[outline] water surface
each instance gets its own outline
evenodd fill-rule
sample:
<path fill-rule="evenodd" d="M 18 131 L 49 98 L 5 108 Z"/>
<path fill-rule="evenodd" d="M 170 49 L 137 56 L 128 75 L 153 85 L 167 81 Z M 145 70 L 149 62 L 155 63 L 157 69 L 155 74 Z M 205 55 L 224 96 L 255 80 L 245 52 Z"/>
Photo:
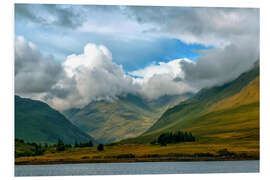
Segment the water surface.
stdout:
<path fill-rule="evenodd" d="M 259 172 L 259 161 L 256 160 L 252 161 L 216 161 L 194 162 L 147 162 L 125 163 L 97 163 L 75 164 L 46 165 L 25 165 L 15 166 L 15 176 L 61 176 L 84 175 L 123 175 L 146 174 L 175 174 L 198 173 L 240 173 Z"/>

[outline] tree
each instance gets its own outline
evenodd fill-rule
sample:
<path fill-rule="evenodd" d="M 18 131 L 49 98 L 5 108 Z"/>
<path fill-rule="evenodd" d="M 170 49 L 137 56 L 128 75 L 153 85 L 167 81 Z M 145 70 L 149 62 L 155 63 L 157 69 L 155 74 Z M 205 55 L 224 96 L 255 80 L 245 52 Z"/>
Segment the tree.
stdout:
<path fill-rule="evenodd" d="M 36 144 L 35 149 L 34 155 L 42 155 L 44 152 L 41 145 L 40 144 Z"/>
<path fill-rule="evenodd" d="M 93 147 L 93 144 L 91 140 L 89 140 L 88 144 L 87 142 L 87 147 Z"/>
<path fill-rule="evenodd" d="M 97 147 L 98 152 L 99 151 L 103 151 L 104 149 L 104 148 L 103 144 L 99 144 Z"/>
<path fill-rule="evenodd" d="M 78 144 L 76 139 L 75 142 L 74 147 L 78 147 Z"/>
<path fill-rule="evenodd" d="M 65 150 L 65 146 L 64 143 L 61 139 L 58 139 L 58 142 L 56 146 L 56 150 L 59 151 L 64 151 Z"/>

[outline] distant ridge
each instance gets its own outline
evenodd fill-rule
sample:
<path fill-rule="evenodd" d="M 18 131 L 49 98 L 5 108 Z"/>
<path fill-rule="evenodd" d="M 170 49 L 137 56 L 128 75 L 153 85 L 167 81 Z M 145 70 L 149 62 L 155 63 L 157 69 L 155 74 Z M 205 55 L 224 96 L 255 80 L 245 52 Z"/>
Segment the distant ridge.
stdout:
<path fill-rule="evenodd" d="M 22 98 L 16 95 L 15 96 L 15 138 L 22 139 L 27 142 L 46 143 L 56 143 L 60 137 L 65 143 L 72 144 L 76 141 L 79 142 L 86 142 L 90 140 L 95 141 L 93 138 L 83 132 L 64 117 L 62 114 L 55 110 L 45 103 L 39 101 L 26 98 Z"/>
<path fill-rule="evenodd" d="M 194 94 L 188 93 L 181 95 L 166 95 L 152 101 L 148 101 L 144 99 L 137 95 L 129 94 L 124 95 L 119 97 L 115 100 L 110 102 L 105 100 L 101 101 L 91 102 L 86 106 L 81 109 L 71 109 L 64 112 L 64 115 L 85 132 L 92 136 L 97 140 L 104 143 L 109 143 L 117 141 L 124 139 L 138 136 L 148 129 L 160 116 L 167 108 L 171 107 L 188 98 Z"/>

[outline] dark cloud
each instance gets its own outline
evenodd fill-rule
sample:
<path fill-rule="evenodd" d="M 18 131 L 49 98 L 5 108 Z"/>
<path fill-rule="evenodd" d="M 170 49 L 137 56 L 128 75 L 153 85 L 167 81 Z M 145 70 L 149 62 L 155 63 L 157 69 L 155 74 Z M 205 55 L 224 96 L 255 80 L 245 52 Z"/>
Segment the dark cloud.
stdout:
<path fill-rule="evenodd" d="M 156 33 L 160 35 L 177 38 L 188 43 L 199 43 L 215 47 L 213 49 L 198 51 L 200 56 L 196 61 L 196 63 L 188 63 L 183 60 L 181 67 L 185 74 L 184 81 L 193 87 L 198 89 L 224 83 L 235 78 L 245 71 L 249 69 L 259 57 L 259 32 L 260 28 L 259 21 L 259 9 L 251 8 L 196 8 L 164 7 L 133 7 L 131 6 L 126 8 L 126 13 L 132 18 L 143 24 L 153 24 L 157 27 L 158 31 L 148 32 L 149 33 Z"/>
<path fill-rule="evenodd" d="M 15 4 L 14 8 L 15 10 L 15 19 L 20 20 L 26 20 L 37 23 L 46 23 L 46 20 L 43 18 L 35 15 L 35 12 L 33 8 L 32 10 L 30 5 L 29 7 L 29 4 Z"/>
<path fill-rule="evenodd" d="M 52 23 L 53 24 L 58 26 L 63 27 L 75 28 L 81 25 L 85 20 L 85 19 L 84 15 L 80 13 L 80 11 L 75 7 L 77 6 L 71 6 L 65 7 L 59 5 L 55 5 L 51 4 L 51 5 L 46 4 L 48 5 L 43 5 L 45 10 L 51 15 L 53 15 L 55 19 Z"/>
<path fill-rule="evenodd" d="M 60 64 L 55 61 L 52 57 L 44 58 L 39 51 L 35 45 L 31 43 L 26 41 L 23 37 L 16 37 L 15 42 L 15 93 L 26 94 L 44 93 L 50 91 L 55 84 L 62 78 L 63 74 L 63 70 Z"/>
<path fill-rule="evenodd" d="M 185 73 L 185 81 L 192 86 L 198 89 L 205 87 L 210 87 L 216 85 L 221 85 L 236 78 L 242 73 L 246 71 L 252 67 L 255 61 L 259 60 L 259 49 L 258 45 L 251 42 L 243 46 L 236 44 L 232 44 L 228 46 L 223 49 L 216 49 L 205 51 L 200 52 L 201 56 L 197 60 L 197 62 L 193 64 L 184 62 L 183 61 L 181 65 L 182 69 Z"/>
<path fill-rule="evenodd" d="M 158 33 L 169 36 L 178 38 L 189 43 L 199 43 L 217 46 L 223 45 L 230 42 L 236 35 L 244 35 L 258 36 L 259 30 L 259 9 L 243 8 L 210 8 L 172 7 L 145 7 L 129 6 L 125 8 L 125 13 L 142 24 L 154 24 L 156 27 L 153 33 Z"/>
<path fill-rule="evenodd" d="M 70 6 L 64 5 L 46 4 L 42 5 L 36 4 L 15 4 L 15 18 L 19 20 L 23 20 L 31 23 L 35 23 L 39 24 L 43 26 L 55 26 L 65 28 L 69 28 L 73 29 L 79 26 L 86 20 L 84 14 L 80 13 L 80 9 L 79 6 Z"/>

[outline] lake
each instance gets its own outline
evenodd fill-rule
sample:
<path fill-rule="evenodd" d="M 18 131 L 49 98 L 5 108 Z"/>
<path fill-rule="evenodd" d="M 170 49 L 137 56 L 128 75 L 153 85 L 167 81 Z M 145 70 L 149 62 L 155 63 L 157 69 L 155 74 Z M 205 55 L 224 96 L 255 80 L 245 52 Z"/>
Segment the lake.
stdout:
<path fill-rule="evenodd" d="M 258 159 L 253 161 L 215 161 L 193 162 L 149 162 L 127 163 L 97 163 L 75 164 L 46 165 L 15 165 L 15 176 L 61 176 L 84 175 L 121 175 L 144 174 L 175 174 L 198 173 L 240 173 L 259 172 L 259 163 Z"/>

